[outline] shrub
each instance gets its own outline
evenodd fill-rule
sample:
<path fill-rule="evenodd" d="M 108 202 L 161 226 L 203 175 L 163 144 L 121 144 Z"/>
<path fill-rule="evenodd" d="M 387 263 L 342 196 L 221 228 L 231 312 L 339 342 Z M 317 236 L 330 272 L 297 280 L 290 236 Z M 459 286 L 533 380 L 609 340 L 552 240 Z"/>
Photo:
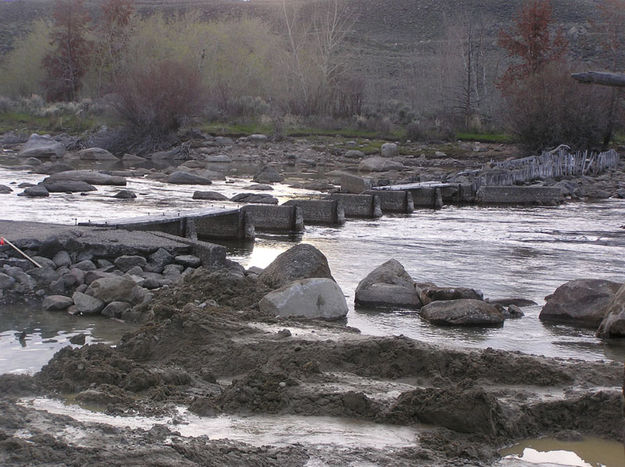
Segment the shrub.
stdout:
<path fill-rule="evenodd" d="M 171 60 L 164 60 L 159 62 L 150 64 L 144 67 L 131 69 L 122 75 L 116 84 L 116 98 L 113 105 L 119 116 L 136 137 L 165 138 L 179 129 L 185 120 L 201 109 L 203 104 L 203 90 L 199 73 L 192 67 L 180 62 Z"/>
<path fill-rule="evenodd" d="M 601 146 L 606 124 L 607 114 L 605 110 L 610 91 L 602 88 L 580 84 L 570 77 L 570 67 L 558 64 L 545 67 L 542 71 L 526 79 L 506 96 L 506 117 L 509 130 L 518 137 L 519 141 L 529 150 L 540 150 L 562 144 L 567 144 L 578 149 L 594 149 Z"/>

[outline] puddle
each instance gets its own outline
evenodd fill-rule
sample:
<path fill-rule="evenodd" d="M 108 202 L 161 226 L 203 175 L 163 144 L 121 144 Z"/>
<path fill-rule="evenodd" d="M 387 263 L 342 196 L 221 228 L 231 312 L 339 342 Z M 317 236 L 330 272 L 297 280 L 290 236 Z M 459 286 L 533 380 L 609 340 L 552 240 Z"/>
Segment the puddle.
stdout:
<path fill-rule="evenodd" d="M 200 417 L 190 413 L 186 409 L 180 408 L 174 425 L 172 418 L 131 416 L 127 417 L 113 416 L 87 410 L 78 406 L 65 404 L 58 400 L 44 398 L 22 399 L 21 405 L 54 414 L 68 416 L 79 422 L 104 424 L 120 428 L 142 429 L 149 430 L 155 425 L 166 424 L 173 431 L 178 432 L 185 437 L 193 437 L 208 436 L 211 440 L 228 439 L 247 443 L 256 446 L 272 445 L 277 446 L 286 446 L 298 443 L 317 446 L 328 445 L 338 445 L 342 447 L 379 449 L 388 448 L 414 447 L 417 442 L 418 428 L 379 424 L 352 419 L 333 417 L 319 417 L 288 415 L 258 415 L 247 417 L 228 415 L 213 417 Z"/>
<path fill-rule="evenodd" d="M 499 465 L 506 466 L 547 465 L 559 466 L 560 465 L 586 467 L 604 466 L 609 467 L 621 467 L 625 465 L 625 448 L 622 443 L 598 438 L 588 438 L 578 441 L 564 441 L 551 438 L 542 438 L 533 440 L 528 440 L 511 447 L 505 449 L 500 453 L 504 456 Z"/>

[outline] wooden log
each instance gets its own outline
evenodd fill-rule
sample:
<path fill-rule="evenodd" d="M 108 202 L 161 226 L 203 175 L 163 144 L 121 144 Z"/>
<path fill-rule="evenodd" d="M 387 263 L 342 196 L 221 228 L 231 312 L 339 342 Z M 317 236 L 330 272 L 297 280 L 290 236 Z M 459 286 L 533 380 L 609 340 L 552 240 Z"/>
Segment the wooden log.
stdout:
<path fill-rule="evenodd" d="M 625 74 L 605 72 L 586 72 L 582 73 L 575 73 L 571 75 L 573 79 L 586 84 L 595 84 L 614 87 L 625 87 Z"/>

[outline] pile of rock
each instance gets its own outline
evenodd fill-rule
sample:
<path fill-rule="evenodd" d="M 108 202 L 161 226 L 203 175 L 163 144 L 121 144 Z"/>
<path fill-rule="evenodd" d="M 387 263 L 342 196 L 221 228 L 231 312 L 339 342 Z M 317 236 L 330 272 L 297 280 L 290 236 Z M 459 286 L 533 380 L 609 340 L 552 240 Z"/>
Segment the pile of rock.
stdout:
<path fill-rule="evenodd" d="M 433 324 L 442 325 L 467 326 L 501 326 L 506 318 L 516 318 L 524 315 L 516 305 L 510 305 L 507 310 L 502 305 L 485 301 L 481 292 L 468 288 L 439 287 L 431 283 L 417 283 L 397 260 L 391 259 L 376 268 L 358 284 L 355 294 L 355 305 L 362 307 L 383 309 L 396 308 L 419 309 L 419 316 Z"/>
<path fill-rule="evenodd" d="M 47 310 L 63 310 L 76 314 L 101 314 L 105 316 L 133 320 L 132 307 L 149 301 L 152 297 L 151 290 L 170 285 L 201 265 L 201 259 L 192 255 L 176 255 L 162 248 L 148 254 L 136 254 L 111 257 L 110 251 L 93 252 L 77 248 L 59 249 L 59 243 L 51 239 L 38 251 L 29 251 L 36 265 L 7 248 L 0 252 L 0 302 L 17 302 L 29 299 L 43 299 L 43 308 Z M 46 248 L 56 244 L 58 248 Z"/>

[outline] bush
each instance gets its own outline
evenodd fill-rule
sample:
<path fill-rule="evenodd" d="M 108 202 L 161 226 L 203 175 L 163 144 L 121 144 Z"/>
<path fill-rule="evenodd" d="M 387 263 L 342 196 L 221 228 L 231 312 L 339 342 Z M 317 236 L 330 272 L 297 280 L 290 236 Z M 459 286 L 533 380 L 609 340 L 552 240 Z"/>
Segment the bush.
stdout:
<path fill-rule="evenodd" d="M 507 105 L 505 109 L 508 128 L 528 150 L 537 151 L 562 144 L 566 144 L 578 149 L 595 149 L 601 146 L 607 123 L 607 102 L 610 91 L 599 87 L 579 84 L 570 77 L 571 72 L 568 66 L 559 64 L 546 67 L 540 72 L 522 82 L 506 96 L 505 101 Z"/>
<path fill-rule="evenodd" d="M 167 137 L 176 132 L 189 117 L 202 109 L 204 95 L 200 76 L 196 69 L 183 63 L 171 60 L 165 60 L 155 63 L 149 64 L 145 67 L 132 69 L 123 74 L 116 84 L 116 98 L 113 105 L 119 116 L 136 137 L 158 139 Z"/>

